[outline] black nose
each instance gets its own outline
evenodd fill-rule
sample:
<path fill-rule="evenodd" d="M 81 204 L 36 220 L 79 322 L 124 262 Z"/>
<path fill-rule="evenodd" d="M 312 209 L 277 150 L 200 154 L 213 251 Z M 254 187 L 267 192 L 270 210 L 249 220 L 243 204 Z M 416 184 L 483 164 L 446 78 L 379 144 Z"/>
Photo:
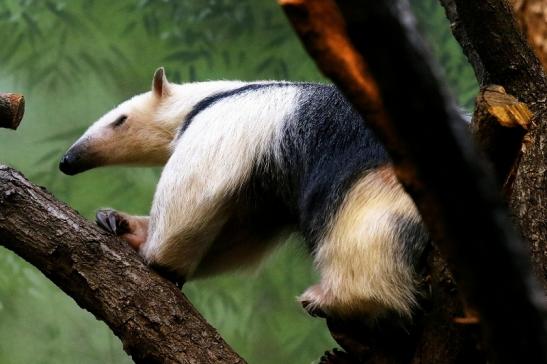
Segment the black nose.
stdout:
<path fill-rule="evenodd" d="M 66 153 L 62 158 L 59 164 L 59 169 L 64 173 L 68 175 L 73 175 L 79 172 L 78 171 L 75 167 L 76 167 L 76 158 L 70 153 Z"/>

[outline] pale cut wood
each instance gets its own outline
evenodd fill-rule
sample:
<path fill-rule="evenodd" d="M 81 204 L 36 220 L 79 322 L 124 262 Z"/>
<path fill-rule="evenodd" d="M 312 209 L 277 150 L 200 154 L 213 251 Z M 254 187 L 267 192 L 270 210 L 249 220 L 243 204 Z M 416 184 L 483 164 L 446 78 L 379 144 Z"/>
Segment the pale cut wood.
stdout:
<path fill-rule="evenodd" d="M 17 129 L 23 117 L 24 111 L 24 104 L 25 106 L 24 98 L 22 95 L 15 93 L 0 93 L 0 127 L 5 128 L 13 129 Z"/>
<path fill-rule="evenodd" d="M 524 135 L 529 128 L 533 115 L 527 105 L 511 95 L 507 94 L 504 88 L 498 85 L 489 85 L 482 88 L 476 100 L 476 107 L 471 126 L 475 139 L 492 164 L 495 173 L 499 183 L 503 188 L 507 198 L 511 195 L 514 179 L 522 153 L 522 144 Z"/>

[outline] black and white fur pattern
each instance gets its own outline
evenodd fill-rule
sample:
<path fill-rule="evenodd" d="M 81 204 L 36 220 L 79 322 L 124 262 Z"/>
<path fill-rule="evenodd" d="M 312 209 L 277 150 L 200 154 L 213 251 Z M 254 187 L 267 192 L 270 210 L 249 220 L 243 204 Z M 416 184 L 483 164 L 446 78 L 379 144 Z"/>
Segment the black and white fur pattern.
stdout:
<path fill-rule="evenodd" d="M 107 144 L 109 137 L 100 137 L 101 133 L 118 115 L 147 104 L 149 110 L 140 114 L 141 128 L 158 123 L 170 126 L 171 139 L 163 152 L 167 161 L 156 190 L 150 214 L 147 238 L 138 250 L 148 263 L 165 267 L 188 279 L 205 276 L 256 264 L 271 248 L 282 241 L 284 233 L 298 231 L 304 238 L 320 275 L 320 282 L 303 293 L 299 298 L 310 309 L 344 317 L 358 315 L 377 317 L 391 311 L 409 318 L 416 305 L 416 265 L 429 239 L 413 203 L 394 176 L 388 155 L 366 124 L 334 86 L 309 83 L 277 82 L 209 82 L 180 85 L 169 84 L 161 69 L 161 75 L 156 74 L 153 91 L 127 101 L 98 121 L 67 153 L 92 149 L 97 156 L 101 147 L 93 146 L 95 138 Z M 100 163 L 88 162 L 94 157 L 80 157 L 92 166 L 126 163 L 122 157 L 110 164 L 103 156 Z M 198 99 L 184 93 L 191 90 L 200 90 Z M 135 160 L 130 163 L 161 163 L 161 158 L 157 162 Z"/>

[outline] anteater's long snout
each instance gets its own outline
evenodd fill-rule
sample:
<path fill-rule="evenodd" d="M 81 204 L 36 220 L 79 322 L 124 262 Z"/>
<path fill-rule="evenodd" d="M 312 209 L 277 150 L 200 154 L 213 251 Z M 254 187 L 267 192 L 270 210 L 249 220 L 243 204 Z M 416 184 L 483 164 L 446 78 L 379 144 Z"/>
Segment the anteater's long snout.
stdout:
<path fill-rule="evenodd" d="M 65 174 L 70 175 L 74 175 L 80 172 L 77 162 L 78 158 L 68 152 L 61 158 L 59 165 L 59 169 Z"/>
<path fill-rule="evenodd" d="M 92 168 L 96 166 L 96 164 L 92 163 L 88 155 L 82 145 L 76 144 L 71 147 L 63 156 L 60 161 L 59 165 L 59 169 L 65 174 L 70 175 L 74 175 L 83 172 Z"/>

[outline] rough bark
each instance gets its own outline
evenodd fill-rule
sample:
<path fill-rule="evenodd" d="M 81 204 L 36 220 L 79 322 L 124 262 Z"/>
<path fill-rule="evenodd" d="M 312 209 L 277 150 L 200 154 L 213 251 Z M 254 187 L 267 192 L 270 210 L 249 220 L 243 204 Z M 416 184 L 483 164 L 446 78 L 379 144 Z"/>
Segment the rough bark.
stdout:
<path fill-rule="evenodd" d="M 23 117 L 24 111 L 24 104 L 25 106 L 24 98 L 22 95 L 14 93 L 0 93 L 0 127 L 2 128 L 17 129 Z"/>
<path fill-rule="evenodd" d="M 526 136 L 526 140 L 523 148 L 524 152 L 518 167 L 515 181 L 512 187 L 511 206 L 520 227 L 521 232 L 528 242 L 531 253 L 534 271 L 542 284 L 545 293 L 547 290 L 547 163 L 547 110 L 536 116 L 533 121 L 533 128 Z"/>
<path fill-rule="evenodd" d="M 543 0 L 512 0 L 513 8 L 520 26 L 523 32 L 534 49 L 536 54 L 542 63 L 545 69 L 547 69 L 547 2 Z"/>
<path fill-rule="evenodd" d="M 543 286 L 545 292 L 547 292 L 547 223 L 547 173 L 547 85 L 542 92 L 538 91 L 537 95 L 540 105 L 532 122 L 532 129 L 526 137 L 524 148 L 524 154 L 520 162 L 513 188 L 511 203 L 512 208 L 518 220 L 522 232 L 528 242 L 532 255 L 533 267 Z M 544 66 L 544 74 L 547 69 L 547 2 L 540 0 L 522 0 L 515 3 L 516 11 L 519 20 L 530 42 L 535 49 Z"/>
<path fill-rule="evenodd" d="M 0 166 L 0 243 L 34 265 L 80 305 L 105 322 L 122 341 L 125 350 L 138 363 L 245 363 L 242 359 L 227 345 L 213 327 L 208 324 L 174 285 L 149 269 L 137 255 L 123 242 L 117 238 L 107 234 L 85 220 L 72 209 L 58 201 L 43 188 L 34 186 L 19 173 L 5 166 Z"/>
<path fill-rule="evenodd" d="M 535 111 L 535 115 L 531 123 L 531 131 L 526 135 L 523 152 L 512 188 L 511 206 L 520 227 L 522 233 L 528 243 L 532 256 L 532 266 L 543 287 L 545 293 L 547 290 L 547 168 L 547 86 L 542 91 L 538 91 L 537 95 L 540 105 Z M 547 5 L 543 2 L 544 12 L 546 12 Z M 544 25 L 547 24 L 547 19 L 544 18 Z"/>
<path fill-rule="evenodd" d="M 413 26 L 412 17 L 405 3 L 393 1 L 339 1 L 340 12 L 333 1 L 281 0 L 282 5 L 305 46 L 323 72 L 335 82 L 379 136 L 391 155 L 398 178 L 415 201 L 433 238 L 448 261 L 467 302 L 478 311 L 487 342 L 492 356 L 499 363 L 529 362 L 546 363 L 544 314 L 537 305 L 525 261 L 522 243 L 512 228 L 506 211 L 496 191 L 496 185 L 466 132 L 464 124 L 447 96 L 423 43 Z M 535 105 L 539 102 L 531 96 L 537 88 L 529 70 L 519 68 L 505 74 L 505 85 L 521 84 L 523 76 L 530 82 L 526 98 Z M 487 65 L 478 75 L 485 80 L 496 80 L 489 71 L 507 60 L 488 59 Z"/>
<path fill-rule="evenodd" d="M 453 32 L 474 68 L 480 82 L 483 86 L 493 83 L 503 86 L 508 92 L 527 104 L 534 115 L 530 123 L 530 130 L 526 137 L 524 152 L 519 159 L 518 167 L 511 190 L 510 203 L 523 235 L 529 245 L 532 255 L 533 267 L 544 288 L 547 289 L 547 213 L 547 151 L 546 147 L 547 133 L 547 79 L 543 68 L 519 30 L 509 4 L 502 0 L 483 0 L 479 2 L 471 2 L 464 0 L 441 0 L 451 22 Z M 503 146 L 503 139 L 496 143 Z"/>
<path fill-rule="evenodd" d="M 543 116 L 539 115 L 535 121 L 535 127 L 527 136 L 525 146 L 525 157 L 519 165 L 518 173 L 513 188 L 514 192 L 511 204 L 520 224 L 522 232 L 529 242 L 532 255 L 533 267 L 541 281 L 544 289 L 547 293 L 547 227 L 545 223 L 547 219 L 547 146 L 547 111 L 543 110 Z M 547 3 L 543 0 L 513 0 L 514 9 L 521 28 L 541 61 L 545 70 L 547 70 Z M 545 94 L 542 101 L 547 102 Z"/>

